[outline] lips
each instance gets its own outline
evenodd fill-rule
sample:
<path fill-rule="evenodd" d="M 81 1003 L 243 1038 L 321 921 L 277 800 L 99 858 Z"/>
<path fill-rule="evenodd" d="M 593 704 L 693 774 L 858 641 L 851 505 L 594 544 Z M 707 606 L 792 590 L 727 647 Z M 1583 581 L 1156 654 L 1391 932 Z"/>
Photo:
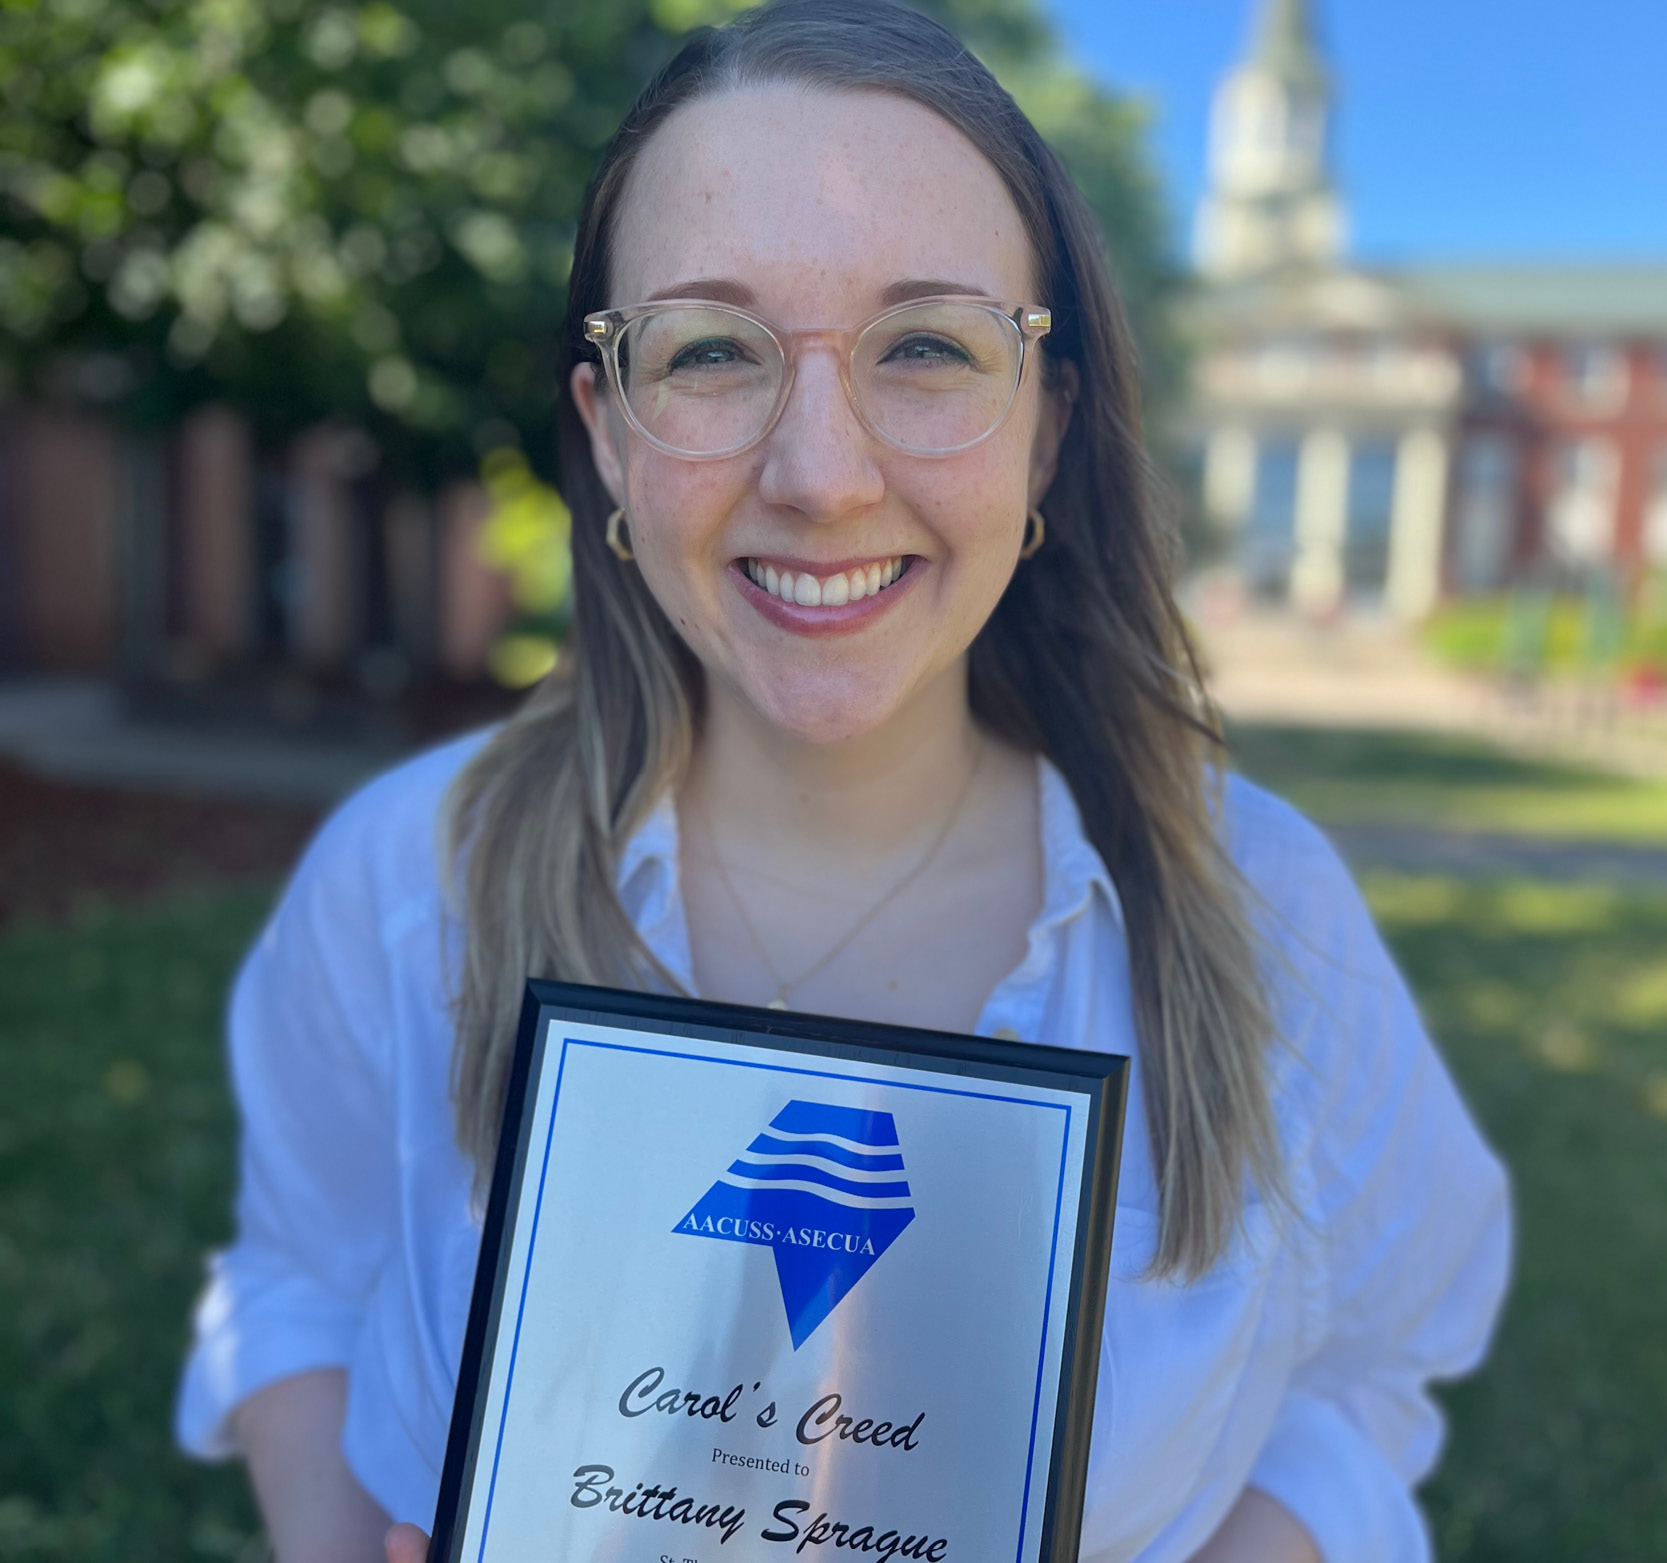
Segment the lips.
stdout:
<path fill-rule="evenodd" d="M 823 565 L 801 559 L 755 556 L 735 558 L 729 568 L 738 591 L 755 612 L 778 629 L 795 636 L 839 636 L 858 632 L 908 598 L 927 572 L 926 561 L 918 555 L 904 554 L 864 558 L 851 557 Z"/>

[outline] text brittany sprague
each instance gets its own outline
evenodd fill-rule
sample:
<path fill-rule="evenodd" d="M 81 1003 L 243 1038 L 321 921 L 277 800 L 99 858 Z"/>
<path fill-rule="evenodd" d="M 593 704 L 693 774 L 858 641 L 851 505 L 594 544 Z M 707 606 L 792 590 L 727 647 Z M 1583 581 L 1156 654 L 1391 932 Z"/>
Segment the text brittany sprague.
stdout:
<path fill-rule="evenodd" d="M 875 1555 L 876 1563 L 889 1563 L 893 1559 L 917 1560 L 921 1563 L 946 1563 L 949 1540 L 833 1519 L 825 1511 L 806 1521 L 812 1504 L 798 1499 L 785 1499 L 774 1505 L 770 1525 L 758 1532 L 762 1541 L 794 1544 L 794 1554 L 803 1553 L 807 1547 L 830 1545 L 834 1548 Z M 679 1494 L 678 1489 L 639 1482 L 629 1491 L 612 1483 L 615 1475 L 613 1467 L 595 1464 L 579 1466 L 574 1473 L 575 1486 L 570 1502 L 583 1510 L 600 1506 L 621 1515 L 716 1530 L 723 1544 L 745 1529 L 746 1508 Z"/>

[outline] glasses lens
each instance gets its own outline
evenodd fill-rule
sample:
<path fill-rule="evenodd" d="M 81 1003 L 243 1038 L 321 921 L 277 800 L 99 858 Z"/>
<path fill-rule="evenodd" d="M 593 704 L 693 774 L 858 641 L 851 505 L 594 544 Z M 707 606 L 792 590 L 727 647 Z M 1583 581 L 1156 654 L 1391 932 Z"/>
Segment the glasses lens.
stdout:
<path fill-rule="evenodd" d="M 971 443 L 988 434 L 1002 420 L 1017 388 L 1022 357 L 1022 337 L 1014 321 L 994 309 L 972 304 L 925 302 L 888 316 L 867 329 L 857 342 L 852 365 L 853 386 L 869 420 L 887 439 L 919 451 L 949 451 Z"/>
<path fill-rule="evenodd" d="M 761 432 L 775 404 L 783 378 L 783 358 L 774 337 L 755 323 L 721 306 L 675 306 L 634 318 L 624 329 L 619 340 L 619 367 L 624 394 L 632 414 L 643 429 L 667 446 L 689 454 L 716 454 L 744 445 Z"/>

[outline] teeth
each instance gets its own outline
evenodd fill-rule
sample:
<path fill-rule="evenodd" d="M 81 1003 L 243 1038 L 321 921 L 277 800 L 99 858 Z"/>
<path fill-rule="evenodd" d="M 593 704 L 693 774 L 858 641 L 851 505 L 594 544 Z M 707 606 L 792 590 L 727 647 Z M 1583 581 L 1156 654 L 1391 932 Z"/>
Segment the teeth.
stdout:
<path fill-rule="evenodd" d="M 897 580 L 903 572 L 903 558 L 895 555 L 890 559 L 824 578 L 818 578 L 808 573 L 778 572 L 775 567 L 750 558 L 745 561 L 746 574 L 755 584 L 782 600 L 808 607 L 838 607 L 876 594 Z"/>

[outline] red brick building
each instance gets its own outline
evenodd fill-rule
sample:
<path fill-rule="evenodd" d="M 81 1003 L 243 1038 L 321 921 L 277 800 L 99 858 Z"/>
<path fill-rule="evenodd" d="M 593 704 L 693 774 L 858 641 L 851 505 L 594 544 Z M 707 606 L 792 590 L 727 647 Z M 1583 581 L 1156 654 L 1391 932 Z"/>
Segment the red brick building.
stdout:
<path fill-rule="evenodd" d="M 459 482 L 436 496 L 389 491 L 377 479 L 377 452 L 363 434 L 329 427 L 310 431 L 281 453 L 259 455 L 241 418 L 224 408 L 206 406 L 165 436 L 134 436 L 84 408 L 0 408 L 0 668 L 118 673 L 135 682 L 192 683 L 231 669 L 263 670 L 289 679 L 287 688 L 338 687 L 386 696 L 413 679 L 432 677 L 468 682 L 483 677 L 488 651 L 508 608 L 507 583 L 482 562 L 477 543 L 488 509 L 479 485 Z"/>
<path fill-rule="evenodd" d="M 1667 565 L 1667 269 L 1593 268 L 1430 273 L 1452 302 L 1453 313 L 1471 329 L 1457 341 L 1464 354 L 1469 392 L 1460 421 L 1449 579 L 1454 590 L 1487 589 L 1538 569 L 1555 574 L 1608 565 L 1622 581 Z"/>

